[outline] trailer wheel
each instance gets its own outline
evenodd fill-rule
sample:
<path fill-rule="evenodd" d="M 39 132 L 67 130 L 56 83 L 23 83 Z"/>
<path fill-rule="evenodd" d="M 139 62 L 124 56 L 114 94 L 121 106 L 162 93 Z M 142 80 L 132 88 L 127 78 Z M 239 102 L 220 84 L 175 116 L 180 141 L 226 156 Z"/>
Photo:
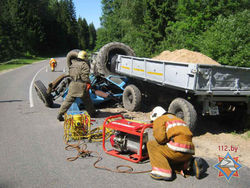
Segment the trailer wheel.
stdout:
<path fill-rule="evenodd" d="M 114 73 L 114 66 L 115 68 L 114 62 L 115 62 L 113 57 L 117 55 L 117 54 L 122 55 L 136 56 L 133 50 L 128 46 L 123 43 L 117 42 L 112 42 L 103 46 L 99 51 L 96 58 L 96 62 L 93 63 L 96 64 L 91 66 L 95 67 L 96 65 L 96 69 L 93 71 L 99 71 L 94 73 L 97 74 L 99 74 L 98 73 L 105 76 L 105 77 L 111 74 L 111 71 L 113 75 Z"/>
<path fill-rule="evenodd" d="M 134 85 L 131 84 L 131 85 L 126 86 L 126 88 L 124 90 L 122 98 L 123 104 L 123 105 L 127 110 L 131 111 L 135 111 L 140 109 L 141 103 L 141 93 L 139 89 Z"/>
<path fill-rule="evenodd" d="M 173 100 L 169 106 L 168 111 L 169 112 L 174 114 L 178 117 L 184 120 L 187 124 L 193 133 L 196 127 L 197 118 L 197 114 L 192 104 L 190 103 L 186 100 L 182 98 L 177 98 Z"/>
<path fill-rule="evenodd" d="M 52 107 L 53 103 L 52 97 L 48 94 L 47 95 L 47 90 L 43 83 L 39 80 L 38 80 L 34 82 L 34 86 L 38 96 L 43 102 L 46 105 L 44 106 L 51 107 Z"/>

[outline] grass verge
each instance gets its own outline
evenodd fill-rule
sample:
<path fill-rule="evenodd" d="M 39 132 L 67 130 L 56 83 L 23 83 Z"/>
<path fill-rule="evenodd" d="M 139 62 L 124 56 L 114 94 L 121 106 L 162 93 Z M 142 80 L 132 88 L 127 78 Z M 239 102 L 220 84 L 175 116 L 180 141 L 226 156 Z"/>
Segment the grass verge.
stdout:
<path fill-rule="evenodd" d="M 38 61 L 41 61 L 48 58 L 42 57 L 28 57 L 26 58 L 12 59 L 12 60 L 5 62 L 0 63 L 0 72 L 5 70 L 12 69 L 20 67 L 24 65 L 31 64 Z"/>
<path fill-rule="evenodd" d="M 245 132 L 242 136 L 244 139 L 250 139 L 250 130 L 249 130 Z"/>
<path fill-rule="evenodd" d="M 239 133 L 235 131 L 234 131 L 229 134 L 235 135 L 233 136 L 238 136 L 236 135 L 240 136 L 240 137 L 245 139 L 246 140 L 250 139 L 250 130 L 249 129 L 245 129 L 245 130 Z"/>

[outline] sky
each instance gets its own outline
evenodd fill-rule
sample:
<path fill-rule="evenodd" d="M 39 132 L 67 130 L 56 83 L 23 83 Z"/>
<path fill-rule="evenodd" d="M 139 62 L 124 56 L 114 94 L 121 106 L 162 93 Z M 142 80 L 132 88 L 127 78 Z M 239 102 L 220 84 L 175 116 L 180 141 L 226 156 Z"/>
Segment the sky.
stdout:
<path fill-rule="evenodd" d="M 88 24 L 93 23 L 96 29 L 100 28 L 100 21 L 99 16 L 100 18 L 102 13 L 101 6 L 101 0 L 73 0 L 75 7 L 77 20 L 79 16 L 86 19 L 86 20 Z"/>

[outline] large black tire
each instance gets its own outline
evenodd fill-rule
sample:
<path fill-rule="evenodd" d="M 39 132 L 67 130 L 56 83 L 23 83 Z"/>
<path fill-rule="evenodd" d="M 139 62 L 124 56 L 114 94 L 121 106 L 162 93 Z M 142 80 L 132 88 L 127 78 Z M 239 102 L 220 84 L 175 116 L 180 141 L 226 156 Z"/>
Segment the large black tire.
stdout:
<path fill-rule="evenodd" d="M 135 56 L 135 54 L 133 50 L 128 46 L 122 43 L 118 42 L 112 42 L 103 46 L 99 51 L 96 57 L 96 59 L 92 66 L 95 68 L 91 68 L 95 71 L 94 74 L 100 74 L 106 77 L 107 76 L 111 74 L 115 75 L 114 69 L 115 65 L 114 64 L 115 62 L 113 57 L 117 55 L 124 55 Z"/>
<path fill-rule="evenodd" d="M 136 111 L 140 109 L 141 103 L 141 93 L 139 89 L 134 85 L 131 84 L 131 85 L 126 86 L 126 88 L 124 90 L 122 98 L 123 104 L 124 108 L 130 111 Z"/>
<path fill-rule="evenodd" d="M 51 95 L 47 94 L 47 90 L 43 83 L 39 80 L 38 80 L 34 82 L 34 86 L 38 96 L 43 102 L 46 105 L 44 106 L 51 107 L 52 107 L 53 103 L 53 99 L 52 99 Z"/>
<path fill-rule="evenodd" d="M 178 117 L 184 120 L 187 124 L 192 132 L 194 132 L 196 127 L 197 121 L 197 113 L 195 109 L 191 103 L 186 100 L 182 98 L 175 98 L 170 104 L 168 110 L 168 112 L 175 114 Z"/>
<path fill-rule="evenodd" d="M 69 68 L 72 63 L 71 62 L 72 59 L 76 59 L 78 55 L 78 53 L 81 51 L 78 49 L 74 49 L 69 52 L 68 53 L 66 57 L 66 60 L 68 68 Z"/>

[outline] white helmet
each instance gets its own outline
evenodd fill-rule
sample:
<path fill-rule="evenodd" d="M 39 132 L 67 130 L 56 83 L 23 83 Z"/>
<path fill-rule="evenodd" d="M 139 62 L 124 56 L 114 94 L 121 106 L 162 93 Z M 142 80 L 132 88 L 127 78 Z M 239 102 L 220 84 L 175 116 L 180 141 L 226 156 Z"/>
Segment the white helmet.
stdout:
<path fill-rule="evenodd" d="M 164 113 L 168 112 L 166 110 L 159 106 L 158 106 L 154 108 L 151 113 L 150 118 L 152 121 L 153 121 L 164 114 Z"/>

